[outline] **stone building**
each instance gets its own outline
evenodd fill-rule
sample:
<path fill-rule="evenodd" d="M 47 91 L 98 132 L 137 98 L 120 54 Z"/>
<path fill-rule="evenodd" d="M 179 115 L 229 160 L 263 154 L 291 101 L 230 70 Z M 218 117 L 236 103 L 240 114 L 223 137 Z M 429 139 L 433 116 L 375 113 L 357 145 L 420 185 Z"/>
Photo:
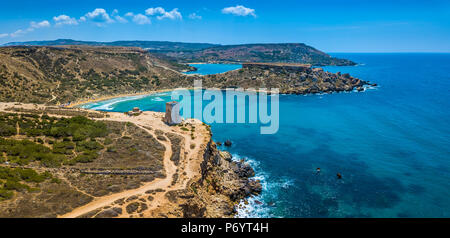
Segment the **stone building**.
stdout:
<path fill-rule="evenodd" d="M 169 125 L 173 125 L 178 124 L 182 122 L 182 120 L 179 114 L 179 103 L 175 101 L 171 101 L 173 102 L 167 102 L 166 105 L 166 111 L 164 119 L 164 122 Z"/>
<path fill-rule="evenodd" d="M 143 113 L 142 112 L 138 107 L 134 107 L 133 110 L 125 113 L 126 114 L 130 116 L 138 116 Z"/>

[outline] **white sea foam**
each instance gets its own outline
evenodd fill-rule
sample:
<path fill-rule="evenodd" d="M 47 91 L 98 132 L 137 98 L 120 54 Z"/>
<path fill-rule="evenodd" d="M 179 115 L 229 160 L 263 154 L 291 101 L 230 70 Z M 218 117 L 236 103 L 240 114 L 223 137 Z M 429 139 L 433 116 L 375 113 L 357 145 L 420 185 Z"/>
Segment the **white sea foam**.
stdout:
<path fill-rule="evenodd" d="M 134 96 L 117 98 L 101 102 L 102 103 L 88 104 L 88 106 L 97 105 L 97 106 L 92 107 L 89 109 L 98 110 L 112 110 L 114 109 L 114 105 L 121 102 L 134 100 L 142 98 L 147 96 L 149 95 L 142 95 L 138 96 Z"/>
<path fill-rule="evenodd" d="M 170 96 L 171 94 L 167 92 L 161 92 L 163 93 L 158 93 L 152 94 L 149 96 Z"/>
<path fill-rule="evenodd" d="M 152 101 L 163 101 L 165 100 L 160 97 L 155 97 L 157 98 L 153 98 Z"/>
<path fill-rule="evenodd" d="M 276 207 L 276 200 L 279 195 L 280 189 L 288 189 L 292 186 L 294 186 L 293 180 L 288 178 L 281 178 L 276 181 L 272 181 L 269 174 L 262 170 L 260 166 L 260 162 L 256 160 L 250 158 L 246 158 L 237 154 L 232 154 L 233 161 L 239 161 L 244 158 L 245 162 L 247 162 L 255 171 L 255 176 L 251 179 L 255 179 L 260 181 L 262 186 L 262 193 L 257 196 L 253 196 L 241 201 L 237 207 L 237 213 L 236 217 L 241 218 L 269 217 L 274 217 L 272 210 Z"/>
<path fill-rule="evenodd" d="M 268 218 L 277 217 L 274 213 L 274 209 L 280 204 L 277 204 L 278 198 L 283 191 L 290 189 L 295 185 L 293 179 L 285 177 L 273 181 L 267 173 L 261 172 L 260 168 L 256 168 L 256 175 L 253 179 L 260 179 L 263 191 L 260 195 L 250 197 L 245 200 L 241 201 L 237 208 L 237 218 Z M 250 162 L 254 160 L 249 160 Z"/>

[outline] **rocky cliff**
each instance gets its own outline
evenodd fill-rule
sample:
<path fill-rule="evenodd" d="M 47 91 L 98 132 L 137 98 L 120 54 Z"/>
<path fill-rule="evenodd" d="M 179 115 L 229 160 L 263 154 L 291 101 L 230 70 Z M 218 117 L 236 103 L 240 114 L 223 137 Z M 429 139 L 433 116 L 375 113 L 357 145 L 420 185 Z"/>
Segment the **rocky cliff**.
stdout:
<path fill-rule="evenodd" d="M 233 161 L 231 155 L 227 152 L 218 150 L 216 144 L 211 141 L 205 148 L 201 165 L 201 176 L 191 181 L 187 189 L 170 192 L 167 195 L 171 201 L 178 205 L 171 208 L 165 208 L 161 214 L 170 214 L 182 217 L 213 217 L 217 218 L 224 217 L 232 217 L 236 215 L 236 209 L 241 200 L 260 193 L 262 191 L 262 187 L 259 181 L 252 178 L 255 174 L 253 169 L 245 161 Z M 162 215 L 163 217 L 170 215 Z"/>

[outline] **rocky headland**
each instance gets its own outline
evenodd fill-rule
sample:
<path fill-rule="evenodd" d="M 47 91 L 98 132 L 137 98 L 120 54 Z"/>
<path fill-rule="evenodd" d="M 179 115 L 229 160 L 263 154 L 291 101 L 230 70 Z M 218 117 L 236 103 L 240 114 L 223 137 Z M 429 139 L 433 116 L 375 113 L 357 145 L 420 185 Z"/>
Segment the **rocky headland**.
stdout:
<path fill-rule="evenodd" d="M 365 85 L 377 86 L 375 84 L 353 77 L 349 74 L 333 73 L 324 71 L 322 68 L 314 68 L 308 64 L 267 63 L 243 63 L 243 69 L 231 71 L 220 74 L 204 76 L 203 85 L 210 87 L 214 87 L 225 88 L 229 87 L 240 88 L 252 88 L 256 89 L 261 88 L 278 88 L 281 94 L 304 94 L 325 93 L 351 91 L 354 90 L 363 91 Z"/>

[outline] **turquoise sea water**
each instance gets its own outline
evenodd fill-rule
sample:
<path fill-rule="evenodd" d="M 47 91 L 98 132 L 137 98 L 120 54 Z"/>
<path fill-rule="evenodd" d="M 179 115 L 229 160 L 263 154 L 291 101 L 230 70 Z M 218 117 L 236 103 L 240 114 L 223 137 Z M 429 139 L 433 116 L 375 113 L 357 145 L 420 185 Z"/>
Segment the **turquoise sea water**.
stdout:
<path fill-rule="evenodd" d="M 335 56 L 352 60 L 362 64 L 354 67 L 325 67 L 329 71 L 345 73 L 380 84 L 378 88 L 359 93 L 348 93 L 300 96 L 292 95 L 280 95 L 280 131 L 273 135 L 259 135 L 259 124 L 212 124 L 213 139 L 222 142 L 229 138 L 233 143 L 232 147 L 223 149 L 229 150 L 236 159 L 245 158 L 256 168 L 258 178 L 262 179 L 264 191 L 259 197 L 250 199 L 250 204 L 239 210 L 239 216 L 278 217 L 450 217 L 450 54 L 335 54 Z M 109 111 L 127 111 L 136 105 L 144 110 L 164 111 L 164 102 L 170 100 L 170 92 L 155 95 L 116 99 L 89 105 L 85 107 Z M 343 174 L 340 181 L 336 177 L 337 172 Z M 315 173 L 319 166 L 322 172 Z M 255 200 L 263 203 L 258 205 Z"/>
<path fill-rule="evenodd" d="M 229 71 L 238 69 L 242 68 L 242 65 L 238 64 L 189 64 L 189 65 L 197 68 L 197 71 L 187 72 L 184 74 L 198 74 L 205 75 L 223 73 Z"/>

